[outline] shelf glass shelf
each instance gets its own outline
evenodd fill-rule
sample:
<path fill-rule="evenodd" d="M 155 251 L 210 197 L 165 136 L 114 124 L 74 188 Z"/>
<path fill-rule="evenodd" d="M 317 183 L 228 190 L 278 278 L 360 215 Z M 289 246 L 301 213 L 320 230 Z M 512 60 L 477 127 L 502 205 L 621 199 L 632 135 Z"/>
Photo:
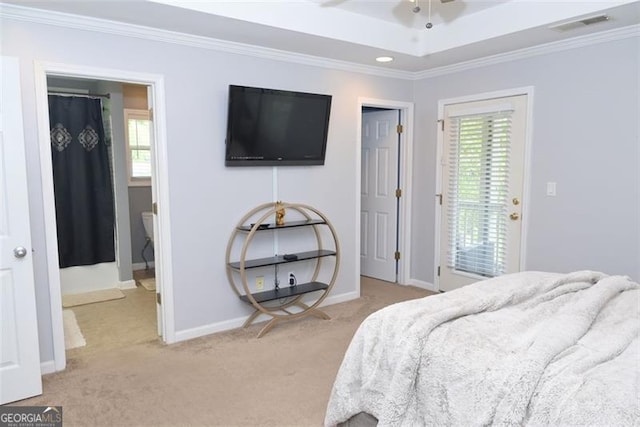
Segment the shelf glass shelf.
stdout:
<path fill-rule="evenodd" d="M 284 286 L 277 289 L 254 293 L 252 295 L 256 302 L 260 303 L 284 298 L 297 296 L 316 291 L 328 289 L 328 285 L 320 282 L 310 282 L 308 283 L 304 283 L 293 286 Z M 251 303 L 247 295 L 241 295 L 240 299 L 248 303 Z"/>
<path fill-rule="evenodd" d="M 319 225 L 326 224 L 325 220 L 319 219 L 311 219 L 309 220 L 302 220 L 285 222 L 283 225 L 278 225 L 271 223 L 262 223 L 262 227 L 258 228 L 259 231 L 266 230 L 273 230 L 289 228 L 300 227 L 312 225 Z M 242 231 L 250 231 L 253 225 L 243 225 L 236 228 Z"/>
<path fill-rule="evenodd" d="M 337 252 L 330 250 L 312 250 L 314 251 L 299 252 L 294 254 L 299 258 L 292 260 L 285 260 L 283 255 L 278 255 L 278 256 L 255 259 L 247 260 L 245 262 L 245 269 L 261 267 L 287 263 L 320 258 L 320 257 L 335 256 Z M 230 262 L 229 265 L 232 269 L 240 270 L 240 262 Z"/>

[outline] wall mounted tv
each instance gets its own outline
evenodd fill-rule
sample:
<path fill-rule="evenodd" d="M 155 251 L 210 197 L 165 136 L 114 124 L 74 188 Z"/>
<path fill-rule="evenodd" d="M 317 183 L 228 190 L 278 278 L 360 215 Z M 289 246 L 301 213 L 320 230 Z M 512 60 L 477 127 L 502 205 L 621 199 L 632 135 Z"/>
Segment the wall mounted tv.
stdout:
<path fill-rule="evenodd" d="M 324 165 L 332 96 L 328 95 L 316 94 L 270 89 L 229 85 L 229 94 L 225 160 L 225 166 L 277 166 Z"/>

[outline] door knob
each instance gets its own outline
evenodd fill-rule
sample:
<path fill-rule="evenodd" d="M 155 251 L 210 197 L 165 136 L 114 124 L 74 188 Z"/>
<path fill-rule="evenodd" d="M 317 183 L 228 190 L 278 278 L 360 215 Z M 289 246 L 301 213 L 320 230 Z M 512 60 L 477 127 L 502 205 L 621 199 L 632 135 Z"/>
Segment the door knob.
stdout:
<path fill-rule="evenodd" d="M 14 256 L 17 258 L 21 258 L 25 257 L 27 253 L 27 249 L 23 247 L 19 246 L 19 247 L 14 248 Z"/>
<path fill-rule="evenodd" d="M 519 214 L 515 212 L 514 212 L 510 214 L 510 219 L 515 221 L 519 219 Z"/>

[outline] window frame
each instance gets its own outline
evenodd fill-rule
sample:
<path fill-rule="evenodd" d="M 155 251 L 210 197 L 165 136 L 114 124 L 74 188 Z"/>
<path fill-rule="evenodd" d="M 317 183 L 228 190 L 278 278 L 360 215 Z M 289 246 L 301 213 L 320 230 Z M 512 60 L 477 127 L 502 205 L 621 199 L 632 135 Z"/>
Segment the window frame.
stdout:
<path fill-rule="evenodd" d="M 150 132 L 152 131 L 150 110 L 138 109 L 130 109 L 124 108 L 125 141 L 127 160 L 127 174 L 128 186 L 133 187 L 152 186 L 151 175 L 147 177 L 133 177 L 133 170 L 132 151 L 129 138 L 129 120 L 148 120 L 150 123 Z M 151 165 L 152 142 L 153 138 L 151 133 L 150 135 L 150 144 L 149 148 L 150 156 L 150 167 Z"/>

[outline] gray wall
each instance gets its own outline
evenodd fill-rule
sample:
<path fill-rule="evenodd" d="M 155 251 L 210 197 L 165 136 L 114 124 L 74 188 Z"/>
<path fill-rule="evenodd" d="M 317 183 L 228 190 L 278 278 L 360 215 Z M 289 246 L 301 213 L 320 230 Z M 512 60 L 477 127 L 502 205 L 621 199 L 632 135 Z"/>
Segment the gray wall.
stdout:
<path fill-rule="evenodd" d="M 432 282 L 434 277 L 434 237 L 436 126 L 438 100 L 526 86 L 534 86 L 533 127 L 530 179 L 529 224 L 525 263 L 525 269 L 564 272 L 582 269 L 598 270 L 613 274 L 625 274 L 640 280 L 640 162 L 638 133 L 639 111 L 639 77 L 640 38 L 634 37 L 431 78 L 415 82 L 415 96 L 417 123 L 415 131 L 414 203 L 413 210 L 413 231 L 417 237 L 412 242 L 412 278 Z M 548 198 L 545 194 L 546 181 L 557 181 L 557 196 Z"/>
<path fill-rule="evenodd" d="M 132 186 L 128 188 L 129 199 L 131 239 L 132 259 L 134 264 L 144 263 L 142 256 L 142 251 L 146 241 L 146 236 L 142 220 L 141 213 L 145 211 L 151 211 L 152 207 L 152 194 L 151 187 L 147 186 Z M 144 251 L 144 256 L 147 261 L 154 261 L 154 251 L 151 244 Z"/>
<path fill-rule="evenodd" d="M 232 229 L 243 214 L 255 206 L 273 200 L 272 168 L 225 168 L 223 160 L 228 84 L 241 84 L 331 94 L 333 98 L 326 163 L 323 167 L 299 167 L 279 168 L 278 199 L 291 202 L 303 202 L 316 207 L 330 218 L 340 238 L 342 256 L 339 275 L 332 292 L 333 296 L 353 294 L 357 289 L 358 271 L 357 220 L 356 204 L 359 193 L 354 172 L 359 154 L 357 147 L 358 97 L 412 101 L 412 83 L 408 81 L 259 58 L 112 34 L 104 34 L 3 18 L 1 33 L 3 55 L 19 57 L 21 67 L 24 125 L 32 230 L 41 358 L 43 362 L 53 359 L 41 183 L 34 84 L 34 60 L 73 64 L 163 75 L 166 95 L 169 191 L 171 214 L 172 264 L 176 331 L 183 331 L 247 316 L 252 310 L 231 291 L 225 276 L 225 248 Z"/>

